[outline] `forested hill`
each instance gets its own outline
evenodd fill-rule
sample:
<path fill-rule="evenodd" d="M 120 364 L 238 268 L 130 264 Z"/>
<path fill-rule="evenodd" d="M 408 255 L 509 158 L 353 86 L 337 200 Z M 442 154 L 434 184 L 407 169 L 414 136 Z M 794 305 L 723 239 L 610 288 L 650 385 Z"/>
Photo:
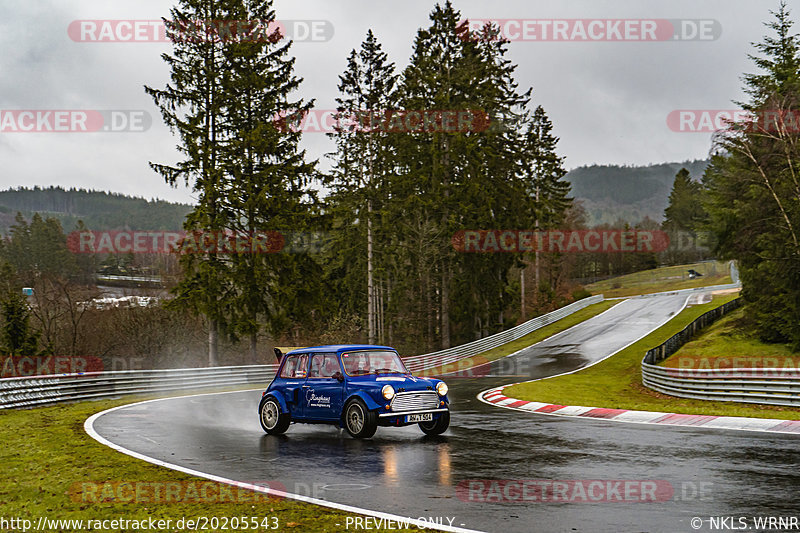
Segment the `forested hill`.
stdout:
<path fill-rule="evenodd" d="M 586 210 L 589 226 L 604 223 L 613 223 L 620 218 L 632 223 L 640 222 L 646 216 L 656 221 L 662 221 L 675 176 L 680 169 L 686 167 L 693 179 L 700 180 L 708 164 L 707 160 L 690 161 L 658 164 L 646 166 L 595 165 L 576 168 L 568 173 L 566 178 L 572 185 L 572 196 L 582 201 Z"/>
<path fill-rule="evenodd" d="M 108 230 L 120 229 L 171 230 L 182 227 L 183 221 L 192 206 L 163 201 L 132 197 L 121 194 L 81 189 L 45 188 L 34 187 L 0 191 L 0 234 L 6 234 L 18 211 L 28 218 L 35 212 L 60 219 L 65 232 L 72 231 L 79 220 L 83 220 L 89 229 Z M 641 166 L 593 165 L 576 168 L 565 177 L 572 185 L 572 196 L 582 201 L 587 213 L 589 226 L 604 223 L 612 224 L 620 218 L 635 224 L 646 216 L 657 221 L 662 220 L 675 175 L 684 166 L 695 180 L 699 180 L 708 164 L 706 160 L 697 160 Z"/>
<path fill-rule="evenodd" d="M 21 212 L 28 220 L 36 211 L 43 215 L 59 219 L 65 232 L 73 231 L 79 219 L 83 221 L 89 229 L 106 230 L 124 229 L 149 230 L 173 230 L 182 228 L 184 217 L 191 209 L 190 205 L 172 203 L 160 200 L 149 200 L 113 193 L 80 189 L 64 189 L 60 187 L 40 188 L 36 186 L 32 189 L 22 188 L 0 191 L 0 234 L 5 234 L 13 223 L 17 212 Z"/>

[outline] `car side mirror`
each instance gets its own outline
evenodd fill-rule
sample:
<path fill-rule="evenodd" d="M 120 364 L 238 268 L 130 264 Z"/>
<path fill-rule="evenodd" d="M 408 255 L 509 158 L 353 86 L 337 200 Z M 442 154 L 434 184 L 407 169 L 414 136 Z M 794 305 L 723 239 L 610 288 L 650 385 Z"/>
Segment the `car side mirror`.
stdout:
<path fill-rule="evenodd" d="M 282 351 L 278 348 L 274 348 L 274 353 L 277 360 L 280 363 L 283 357 L 283 355 Z"/>
<path fill-rule="evenodd" d="M 337 372 L 333 374 L 332 378 L 336 379 L 340 382 L 343 382 L 344 380 L 344 376 L 341 372 L 337 371 Z"/>

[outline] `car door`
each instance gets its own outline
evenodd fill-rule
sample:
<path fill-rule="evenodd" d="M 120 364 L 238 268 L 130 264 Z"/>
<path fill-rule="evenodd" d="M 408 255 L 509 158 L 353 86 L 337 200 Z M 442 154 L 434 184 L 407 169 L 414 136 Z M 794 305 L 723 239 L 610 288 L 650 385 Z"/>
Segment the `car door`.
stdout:
<path fill-rule="evenodd" d="M 304 418 L 318 420 L 337 420 L 340 416 L 342 408 L 344 384 L 339 378 L 342 374 L 337 355 L 336 353 L 315 353 L 311 357 L 307 380 L 304 385 L 303 413 Z"/>
<path fill-rule="evenodd" d="M 280 376 L 281 382 L 281 389 L 288 404 L 291 412 L 291 416 L 296 419 L 303 417 L 303 409 L 304 405 L 303 394 L 307 377 L 308 359 L 308 354 L 298 354 L 287 356 L 282 368 Z"/>

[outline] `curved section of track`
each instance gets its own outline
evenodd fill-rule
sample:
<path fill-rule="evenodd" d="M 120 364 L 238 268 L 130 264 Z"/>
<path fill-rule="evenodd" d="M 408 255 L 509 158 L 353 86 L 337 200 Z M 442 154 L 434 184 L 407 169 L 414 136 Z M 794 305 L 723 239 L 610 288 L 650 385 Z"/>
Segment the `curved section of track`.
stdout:
<path fill-rule="evenodd" d="M 799 442 L 791 436 L 733 433 L 722 431 L 628 425 L 521 414 L 483 404 L 475 398 L 478 392 L 501 384 L 569 372 L 603 359 L 663 323 L 685 305 L 686 294 L 631 299 L 594 318 L 541 343 L 488 366 L 482 377 L 449 380 L 453 409 L 451 429 L 440 438 L 425 437 L 416 427 L 380 429 L 372 440 L 358 441 L 329 426 L 293 425 L 284 437 L 266 436 L 259 427 L 256 411 L 261 394 L 257 391 L 167 399 L 131 405 L 96 416 L 91 425 L 102 439 L 148 458 L 212 476 L 264 485 L 279 483 L 289 492 L 329 502 L 416 518 L 437 518 L 456 527 L 487 531 L 689 531 L 692 517 L 794 514 L 794 498 L 779 499 L 776 495 L 792 495 L 800 482 L 800 474 L 785 466 L 797 463 Z M 672 489 L 669 495 L 659 491 L 656 501 L 603 501 L 568 493 L 568 502 L 549 491 L 524 493 L 513 489 L 493 493 L 491 485 L 478 480 L 539 480 L 544 483 L 579 480 L 614 480 L 655 481 Z M 490 489 L 469 491 L 470 486 Z"/>

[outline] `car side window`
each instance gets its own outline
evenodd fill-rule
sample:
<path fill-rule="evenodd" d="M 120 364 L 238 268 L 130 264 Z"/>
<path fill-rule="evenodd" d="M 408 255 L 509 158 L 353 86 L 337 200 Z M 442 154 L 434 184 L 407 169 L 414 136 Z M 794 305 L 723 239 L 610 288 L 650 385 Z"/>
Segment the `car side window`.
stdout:
<path fill-rule="evenodd" d="M 315 354 L 311 356 L 311 362 L 308 377 L 311 378 L 315 378 L 320 377 L 320 372 L 322 360 L 322 354 Z"/>
<path fill-rule="evenodd" d="M 301 355 L 296 355 L 288 356 L 286 361 L 282 369 L 281 376 L 283 378 L 306 378 L 306 366 L 308 361 L 308 357 L 305 353 Z"/>
<path fill-rule="evenodd" d="M 340 371 L 338 360 L 335 354 L 315 354 L 311 360 L 311 368 L 309 374 L 309 378 L 329 378 L 333 377 L 335 373 Z"/>
<path fill-rule="evenodd" d="M 297 361 L 297 356 L 287 356 L 282 368 L 281 372 L 280 377 L 285 378 L 289 378 L 293 377 L 294 371 Z"/>

